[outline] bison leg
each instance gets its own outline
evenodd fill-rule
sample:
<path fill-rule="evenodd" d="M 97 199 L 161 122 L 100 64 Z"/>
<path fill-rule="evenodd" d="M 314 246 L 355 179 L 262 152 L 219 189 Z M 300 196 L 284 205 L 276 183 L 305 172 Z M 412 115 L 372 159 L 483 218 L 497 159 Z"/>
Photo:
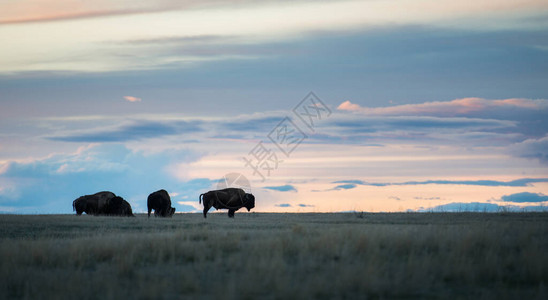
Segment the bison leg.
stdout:
<path fill-rule="evenodd" d="M 207 213 L 209 209 L 209 207 L 205 206 L 204 205 L 203 214 L 204 218 L 207 218 Z"/>
<path fill-rule="evenodd" d="M 206 202 L 205 198 L 204 201 L 204 205 L 203 214 L 205 219 L 207 217 L 207 213 L 211 208 L 214 205 L 209 201 Z"/>
<path fill-rule="evenodd" d="M 228 217 L 230 218 L 234 218 L 235 210 L 231 209 L 229 209 L 228 213 Z"/>
<path fill-rule="evenodd" d="M 149 206 L 148 211 L 148 218 L 150 218 L 150 215 L 152 210 Z"/>

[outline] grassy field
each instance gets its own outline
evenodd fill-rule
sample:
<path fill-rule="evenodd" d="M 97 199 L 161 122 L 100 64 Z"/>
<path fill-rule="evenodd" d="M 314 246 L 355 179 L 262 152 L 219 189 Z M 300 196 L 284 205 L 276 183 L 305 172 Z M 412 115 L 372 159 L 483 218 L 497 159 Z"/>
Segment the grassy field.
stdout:
<path fill-rule="evenodd" d="M 235 219 L 229 219 L 225 214 L 211 214 L 205 221 L 200 214 L 177 214 L 171 219 L 147 218 L 143 214 L 133 218 L 58 215 L 32 216 L 0 215 L 0 299 L 177 299 L 181 298 L 264 299 L 406 299 L 410 298 L 479 299 L 548 299 L 548 213 L 514 213 L 494 214 L 472 213 L 314 214 L 285 214 L 237 213 Z"/>

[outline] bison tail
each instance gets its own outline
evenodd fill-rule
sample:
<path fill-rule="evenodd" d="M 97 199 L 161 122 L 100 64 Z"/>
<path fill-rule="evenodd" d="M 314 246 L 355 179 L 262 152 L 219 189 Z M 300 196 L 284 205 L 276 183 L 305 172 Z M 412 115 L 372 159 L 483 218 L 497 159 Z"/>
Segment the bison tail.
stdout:
<path fill-rule="evenodd" d="M 73 210 L 74 212 L 75 210 L 75 204 L 76 200 L 74 200 L 72 204 Z"/>
<path fill-rule="evenodd" d="M 202 199 L 204 195 L 205 194 L 200 194 L 199 199 L 199 203 L 201 204 L 202 203 Z"/>

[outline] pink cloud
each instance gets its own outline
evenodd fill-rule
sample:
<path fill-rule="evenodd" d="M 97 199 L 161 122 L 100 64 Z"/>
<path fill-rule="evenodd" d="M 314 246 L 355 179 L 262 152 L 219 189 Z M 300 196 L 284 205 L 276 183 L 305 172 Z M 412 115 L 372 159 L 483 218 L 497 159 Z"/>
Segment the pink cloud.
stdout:
<path fill-rule="evenodd" d="M 133 102 L 139 102 L 143 99 L 131 96 L 124 96 L 124 98 L 126 101 Z"/>
<path fill-rule="evenodd" d="M 388 115 L 399 116 L 403 115 L 440 116 L 455 116 L 475 112 L 484 111 L 488 109 L 501 108 L 514 108 L 537 109 L 548 107 L 548 100 L 542 100 L 520 99 L 516 98 L 499 100 L 489 100 L 481 98 L 470 97 L 443 102 L 439 101 L 414 104 L 410 104 L 387 107 L 375 107 L 377 108 L 363 107 L 349 101 L 342 102 L 337 108 L 337 110 L 358 112 L 373 115 Z"/>
<path fill-rule="evenodd" d="M 339 110 L 354 111 L 358 111 L 364 108 L 362 108 L 362 107 L 357 104 L 354 104 L 347 100 L 339 105 L 337 108 Z"/>
<path fill-rule="evenodd" d="M 42 4 L 43 0 L 29 0 L 25 1 L 14 1 L 2 6 L 3 11 L 0 14 L 0 24 L 32 23 L 37 22 L 49 22 L 80 19 L 94 18 L 110 16 L 141 14 L 168 11 L 176 9 L 192 8 L 203 3 L 184 2 L 180 3 L 168 1 L 162 1 L 147 3 L 136 2 L 132 3 L 124 1 L 122 2 L 103 0 L 94 1 L 90 2 L 66 0 L 48 1 L 47 5 Z"/>
<path fill-rule="evenodd" d="M 0 12 L 0 24 L 34 23 L 37 22 L 50 22 L 116 16 L 143 14 L 179 10 L 191 9 L 196 7 L 212 5 L 222 5 L 231 1 L 217 0 L 191 1 L 143 1 L 139 2 L 102 0 L 91 1 L 57 0 L 43 1 L 45 0 L 28 0 L 24 1 L 12 1 L 2 5 L 2 9 Z"/>
<path fill-rule="evenodd" d="M 494 103 L 499 106 L 513 106 L 511 105 L 518 107 L 536 109 L 540 108 L 542 105 L 538 101 L 526 99 L 513 98 L 511 99 L 497 100 L 493 100 Z M 545 105 L 543 106 L 546 106 L 546 102 Z"/>

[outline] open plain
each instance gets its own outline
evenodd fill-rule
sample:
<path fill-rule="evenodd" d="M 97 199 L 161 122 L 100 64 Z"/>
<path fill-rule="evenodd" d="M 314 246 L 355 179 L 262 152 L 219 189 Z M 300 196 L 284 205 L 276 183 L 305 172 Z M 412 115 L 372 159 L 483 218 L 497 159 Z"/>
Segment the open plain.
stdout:
<path fill-rule="evenodd" d="M 0 215 L 0 299 L 209 299 L 407 299 L 411 298 L 544 299 L 548 296 L 548 213 L 400 213 L 378 214 L 361 213 L 295 214 L 236 213 L 236 219 L 229 219 L 225 214 L 211 213 L 206 220 L 199 214 L 177 214 L 172 218 L 156 218 L 139 215 L 135 218 L 62 215 Z"/>

